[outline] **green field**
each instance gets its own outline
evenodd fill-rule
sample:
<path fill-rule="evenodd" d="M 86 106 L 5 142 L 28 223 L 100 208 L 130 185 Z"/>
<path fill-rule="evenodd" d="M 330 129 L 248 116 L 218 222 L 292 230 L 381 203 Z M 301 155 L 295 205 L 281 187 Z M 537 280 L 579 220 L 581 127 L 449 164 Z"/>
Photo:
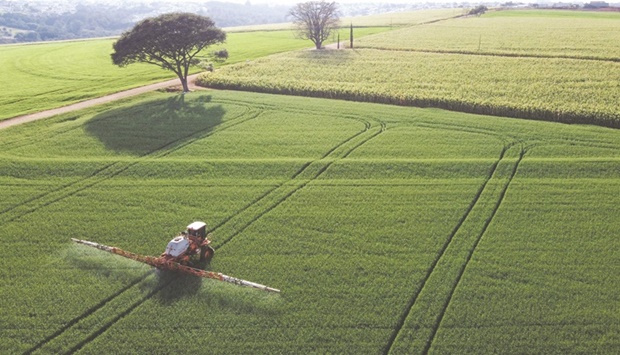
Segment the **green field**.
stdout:
<path fill-rule="evenodd" d="M 205 74 L 200 81 L 202 85 L 218 88 L 256 91 L 428 107 L 435 107 L 458 111 L 574 123 L 591 123 L 620 128 L 620 111 L 617 104 L 620 100 L 620 14 L 594 18 L 587 13 L 582 17 L 558 17 L 551 11 L 549 17 L 541 17 L 540 12 L 534 12 L 532 17 L 510 16 L 512 12 L 506 11 L 500 16 L 458 18 L 409 27 L 365 37 L 356 41 L 356 51 L 318 53 L 290 52 L 224 68 L 218 72 Z"/>
<path fill-rule="evenodd" d="M 152 65 L 134 64 L 122 69 L 113 65 L 110 56 L 114 39 L 95 40 L 0 46 L 0 65 L 4 68 L 0 83 L 3 88 L 3 94 L 0 100 L 0 120 L 24 114 L 67 105 L 87 99 L 101 96 L 150 83 L 176 78 L 174 74 Z M 278 53 L 284 51 L 309 47 L 308 42 L 295 39 L 290 31 L 274 32 L 230 33 L 225 47 L 229 50 L 231 63 L 252 59 L 268 54 Z M 260 51 L 255 50 L 262 43 L 264 49 Z M 249 41 L 255 45 L 249 46 Z"/>
<path fill-rule="evenodd" d="M 439 110 L 222 91 L 184 95 L 154 93 L 140 98 L 0 131 L 0 221 L 0 239 L 7 252 L 0 262 L 0 301 L 0 353 L 177 353 L 424 353 L 617 353 L 620 348 L 619 276 L 618 249 L 620 189 L 620 133 L 612 129 L 470 115 Z M 69 237 L 87 239 L 150 255 L 159 255 L 169 239 L 193 220 L 205 220 L 213 231 L 216 254 L 209 268 L 283 290 L 276 295 L 210 280 L 158 277 L 137 263 L 71 243 Z"/>
<path fill-rule="evenodd" d="M 617 60 L 617 15 L 566 12 L 516 11 L 492 12 L 479 18 L 451 19 L 456 9 L 359 19 L 355 35 L 367 49 L 282 52 L 311 47 L 287 30 L 229 33 L 230 64 L 205 78 L 209 85 L 295 95 L 291 96 L 223 90 L 198 91 L 186 94 L 157 92 L 0 130 L 0 240 L 5 252 L 0 262 L 0 354 L 170 354 L 175 353 L 280 354 L 615 354 L 620 353 L 620 243 L 620 130 L 603 127 L 620 125 L 620 64 Z M 109 59 L 111 39 L 0 47 L 1 83 L 0 119 L 119 90 L 170 76 L 153 66 L 113 67 Z M 171 238 L 196 219 L 208 223 L 216 253 L 207 269 L 281 289 L 278 295 L 216 281 L 156 273 L 145 265 L 71 242 L 70 238 L 86 239 L 146 255 L 160 255 Z M 581 39 L 565 49 L 551 37 L 547 46 L 533 35 L 546 22 L 551 33 L 599 30 L 612 44 Z M 463 53 L 474 44 L 464 38 L 496 31 L 486 42 L 488 53 Z M 508 53 L 500 38 L 516 42 Z M 540 120 L 594 123 L 590 125 L 544 122 Z M 489 112 L 489 117 L 456 111 Z M 437 35 L 435 43 L 417 34 Z M 447 107 L 452 111 L 406 105 Z M 537 120 L 502 118 L 496 116 L 530 117 Z M 383 32 L 407 24 L 415 26 Z"/>
<path fill-rule="evenodd" d="M 0 120 L 20 115 L 58 107 L 155 82 L 176 78 L 174 74 L 152 65 L 134 64 L 122 69 L 113 65 L 110 58 L 114 38 L 82 41 L 45 43 L 22 45 L 8 45 L 0 46 L 0 64 L 3 68 L 3 74 L 0 78 L 0 85 L 3 89 L 3 94 L 0 100 Z M 220 47 L 227 48 L 230 54 L 228 64 L 254 59 L 271 54 L 311 47 L 311 42 L 294 38 L 292 31 L 237 32 L 228 34 L 227 43 Z M 364 28 L 361 33 L 369 34 L 385 31 L 387 28 Z"/>

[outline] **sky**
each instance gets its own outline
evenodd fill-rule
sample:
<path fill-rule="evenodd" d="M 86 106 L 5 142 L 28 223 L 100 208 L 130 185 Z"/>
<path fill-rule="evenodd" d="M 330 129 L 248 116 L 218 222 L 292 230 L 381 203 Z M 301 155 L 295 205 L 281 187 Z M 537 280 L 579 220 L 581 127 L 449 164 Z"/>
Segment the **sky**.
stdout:
<path fill-rule="evenodd" d="M 338 3 L 413 3 L 436 2 L 447 2 L 450 0 L 332 0 Z M 307 0 L 250 0 L 250 3 L 255 4 L 267 4 L 292 5 L 305 1 Z M 205 2 L 214 1 L 238 3 L 244 3 L 248 0 L 137 0 L 136 2 L 162 1 L 179 2 L 187 1 L 192 2 Z M 87 0 L 86 2 L 109 3 L 118 3 L 122 0 Z M 29 0 L 35 2 L 41 2 L 56 3 L 60 1 L 56 0 Z M 72 2 L 78 2 L 78 0 L 69 0 Z"/>

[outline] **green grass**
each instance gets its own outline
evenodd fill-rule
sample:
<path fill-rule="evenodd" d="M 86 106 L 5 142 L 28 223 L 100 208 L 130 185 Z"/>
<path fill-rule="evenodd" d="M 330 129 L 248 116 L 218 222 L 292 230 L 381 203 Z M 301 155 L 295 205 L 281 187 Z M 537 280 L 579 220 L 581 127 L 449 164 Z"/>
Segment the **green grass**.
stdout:
<path fill-rule="evenodd" d="M 184 95 L 157 93 L 0 131 L 0 239 L 7 252 L 0 262 L 0 325 L 0 352 L 7 353 L 151 353 L 197 352 L 238 353 L 416 353 L 482 353 L 616 353 L 620 348 L 617 286 L 620 273 L 616 262 L 620 176 L 620 133 L 612 129 L 471 115 L 437 110 L 215 90 Z M 137 263 L 71 243 L 69 237 L 87 239 L 149 255 L 159 255 L 170 237 L 194 220 L 205 220 L 213 231 L 216 253 L 209 269 L 279 288 L 283 293 L 276 295 L 210 280 L 158 277 Z"/>
<path fill-rule="evenodd" d="M 113 39 L 86 41 L 47 43 L 24 45 L 12 45 L 0 46 L 0 64 L 3 68 L 3 74 L 0 78 L 0 84 L 3 88 L 3 94 L 0 100 L 0 120 L 24 114 L 66 105 L 90 98 L 96 97 L 149 83 L 173 78 L 170 72 L 159 70 L 155 66 L 138 65 L 121 68 L 113 66 L 110 57 Z"/>

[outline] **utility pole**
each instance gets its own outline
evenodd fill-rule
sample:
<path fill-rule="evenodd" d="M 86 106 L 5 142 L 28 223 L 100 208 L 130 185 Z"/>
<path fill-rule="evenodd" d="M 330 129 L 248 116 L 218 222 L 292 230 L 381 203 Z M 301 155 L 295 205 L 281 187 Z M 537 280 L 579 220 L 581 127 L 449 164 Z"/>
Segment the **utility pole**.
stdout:
<path fill-rule="evenodd" d="M 353 49 L 353 27 L 351 22 L 350 29 L 350 48 Z"/>

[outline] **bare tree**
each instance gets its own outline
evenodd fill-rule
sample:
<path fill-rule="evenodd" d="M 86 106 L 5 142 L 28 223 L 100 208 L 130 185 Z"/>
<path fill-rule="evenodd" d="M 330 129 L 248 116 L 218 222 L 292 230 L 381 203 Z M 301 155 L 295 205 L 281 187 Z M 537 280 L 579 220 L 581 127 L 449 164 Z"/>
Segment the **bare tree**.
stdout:
<path fill-rule="evenodd" d="M 314 43 L 317 49 L 321 49 L 323 42 L 328 39 L 332 31 L 338 27 L 339 23 L 339 13 L 337 3 L 322 1 L 310 1 L 298 4 L 290 10 L 289 15 L 294 18 L 293 22 L 296 27 L 298 36 L 303 39 L 309 39 Z"/>

